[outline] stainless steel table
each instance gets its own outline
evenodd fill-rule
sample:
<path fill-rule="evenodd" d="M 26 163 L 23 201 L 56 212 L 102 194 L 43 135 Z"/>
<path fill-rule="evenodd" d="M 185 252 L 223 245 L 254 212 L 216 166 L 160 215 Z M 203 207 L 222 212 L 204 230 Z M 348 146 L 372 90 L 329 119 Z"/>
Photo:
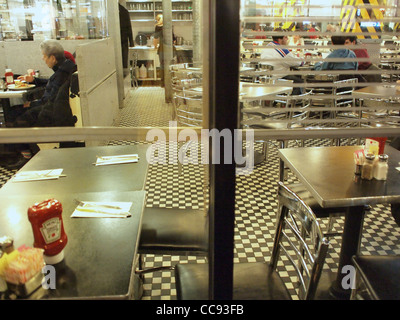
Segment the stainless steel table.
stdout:
<path fill-rule="evenodd" d="M 400 99 L 400 90 L 396 90 L 396 86 L 392 85 L 382 85 L 380 86 L 369 86 L 356 90 L 354 90 L 353 95 L 358 98 L 371 98 L 392 99 Z"/>
<path fill-rule="evenodd" d="M 248 102 L 253 101 L 271 98 L 272 99 L 279 94 L 290 93 L 293 89 L 292 87 L 278 86 L 266 86 L 262 84 L 258 84 L 246 83 L 241 82 L 239 87 L 240 93 L 240 108 L 238 118 L 238 125 L 240 126 L 242 122 L 242 112 L 244 100 Z M 254 165 L 261 163 L 265 160 L 265 154 L 254 151 Z M 237 167 L 243 167 L 247 162 L 248 164 L 248 159 L 246 159 L 243 164 L 238 164 Z M 245 156 L 244 150 L 242 155 Z"/>
<path fill-rule="evenodd" d="M 387 180 L 383 181 L 374 180 L 368 181 L 354 175 L 354 164 L 353 155 L 354 151 L 363 148 L 358 146 L 345 146 L 343 147 L 328 147 L 294 148 L 283 149 L 279 150 L 279 156 L 315 198 L 322 207 L 348 207 L 345 218 L 338 272 L 335 280 L 330 289 L 332 295 L 338 298 L 349 298 L 350 290 L 344 290 L 341 284 L 343 278 L 346 274 L 341 273 L 342 268 L 347 265 L 351 265 L 351 257 L 358 252 L 361 240 L 364 214 L 364 206 L 382 203 L 400 203 L 400 172 L 394 168 L 399 166 L 400 152 L 389 146 L 385 146 L 385 151 L 389 156 L 389 170 Z"/>
<path fill-rule="evenodd" d="M 0 190 L 0 196 L 3 191 L 15 195 L 22 194 L 26 195 L 47 193 L 50 191 L 56 193 L 89 192 L 116 191 L 130 191 L 143 190 L 145 183 L 147 173 L 148 165 L 146 158 L 146 151 L 149 146 L 143 145 L 106 146 L 40 150 L 20 171 L 41 170 L 63 168 L 63 173 L 67 176 L 54 180 L 41 181 L 19 182 L 13 182 L 13 179 L 9 180 Z M 98 166 L 92 165 L 96 162 L 97 156 L 122 155 L 125 154 L 139 154 L 139 161 L 136 163 L 131 163 L 114 165 Z"/>
<path fill-rule="evenodd" d="M 266 86 L 263 84 L 245 83 L 241 82 L 239 87 L 240 93 L 240 101 L 248 101 L 261 100 L 278 94 L 289 93 L 292 91 L 293 87 L 279 86 Z"/>

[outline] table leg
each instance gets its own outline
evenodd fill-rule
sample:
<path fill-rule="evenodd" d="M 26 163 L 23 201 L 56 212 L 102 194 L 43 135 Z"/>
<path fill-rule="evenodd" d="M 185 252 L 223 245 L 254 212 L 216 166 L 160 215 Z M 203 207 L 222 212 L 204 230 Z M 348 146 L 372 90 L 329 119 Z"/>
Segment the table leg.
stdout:
<path fill-rule="evenodd" d="M 342 238 L 341 250 L 339 260 L 338 272 L 335 280 L 330 289 L 330 294 L 337 299 L 350 299 L 351 289 L 344 289 L 342 283 L 343 278 L 348 274 L 346 273 L 342 274 L 343 267 L 347 265 L 352 265 L 351 257 L 359 252 L 361 240 L 362 232 L 365 210 L 365 206 L 358 206 L 354 207 L 349 207 L 345 215 L 345 220 Z"/>
<path fill-rule="evenodd" d="M 4 126 L 9 121 L 8 116 L 10 108 L 10 102 L 9 98 L 2 98 L 4 99 L 0 99 L 0 103 L 2 107 L 3 111 L 4 120 L 4 124 L 2 126 L 6 127 Z"/>

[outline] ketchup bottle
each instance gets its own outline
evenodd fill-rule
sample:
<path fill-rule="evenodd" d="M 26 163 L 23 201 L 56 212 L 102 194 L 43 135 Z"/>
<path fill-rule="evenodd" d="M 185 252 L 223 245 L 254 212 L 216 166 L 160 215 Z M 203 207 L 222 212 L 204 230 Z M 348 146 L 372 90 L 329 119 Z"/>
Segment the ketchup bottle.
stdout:
<path fill-rule="evenodd" d="M 14 74 L 13 74 L 11 69 L 6 69 L 5 76 L 6 83 L 7 85 L 14 84 Z"/>
<path fill-rule="evenodd" d="M 34 236 L 34 247 L 40 248 L 44 249 L 44 259 L 47 264 L 55 264 L 61 262 L 64 257 L 64 252 L 63 250 L 67 243 L 68 239 L 64 229 L 62 217 L 62 205 L 57 199 L 49 199 L 31 206 L 28 210 L 28 218 L 31 223 Z"/>

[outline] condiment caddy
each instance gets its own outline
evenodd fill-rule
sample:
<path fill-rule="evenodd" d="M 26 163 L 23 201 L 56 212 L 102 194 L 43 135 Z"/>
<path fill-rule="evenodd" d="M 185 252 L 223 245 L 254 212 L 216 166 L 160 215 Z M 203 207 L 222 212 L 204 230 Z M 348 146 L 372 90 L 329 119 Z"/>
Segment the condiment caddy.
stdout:
<path fill-rule="evenodd" d="M 382 154 L 376 155 L 372 153 L 366 153 L 365 150 L 358 150 L 354 153 L 355 171 L 355 175 L 361 175 L 361 179 L 370 180 L 374 179 L 379 180 L 386 180 L 388 171 L 388 155 Z"/>
<path fill-rule="evenodd" d="M 35 204 L 28 209 L 28 218 L 31 223 L 34 237 L 33 248 L 22 245 L 18 249 L 14 249 L 14 240 L 10 237 L 6 236 L 0 237 L 0 294 L 4 294 L 6 291 L 19 297 L 26 297 L 30 295 L 42 285 L 43 276 L 43 266 L 61 263 L 64 257 L 64 249 L 68 240 L 64 230 L 62 216 L 62 205 L 57 199 L 49 199 Z"/>

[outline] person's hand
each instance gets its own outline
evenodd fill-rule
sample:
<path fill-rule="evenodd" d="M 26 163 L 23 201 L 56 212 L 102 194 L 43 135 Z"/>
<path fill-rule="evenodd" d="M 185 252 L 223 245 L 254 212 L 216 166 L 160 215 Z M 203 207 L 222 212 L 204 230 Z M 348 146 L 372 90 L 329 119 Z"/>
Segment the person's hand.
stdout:
<path fill-rule="evenodd" d="M 34 77 L 31 75 L 23 75 L 25 76 L 20 76 L 16 79 L 28 82 L 32 82 L 34 81 Z"/>
<path fill-rule="evenodd" d="M 28 101 L 24 103 L 23 107 L 25 108 L 30 107 L 30 101 Z"/>

